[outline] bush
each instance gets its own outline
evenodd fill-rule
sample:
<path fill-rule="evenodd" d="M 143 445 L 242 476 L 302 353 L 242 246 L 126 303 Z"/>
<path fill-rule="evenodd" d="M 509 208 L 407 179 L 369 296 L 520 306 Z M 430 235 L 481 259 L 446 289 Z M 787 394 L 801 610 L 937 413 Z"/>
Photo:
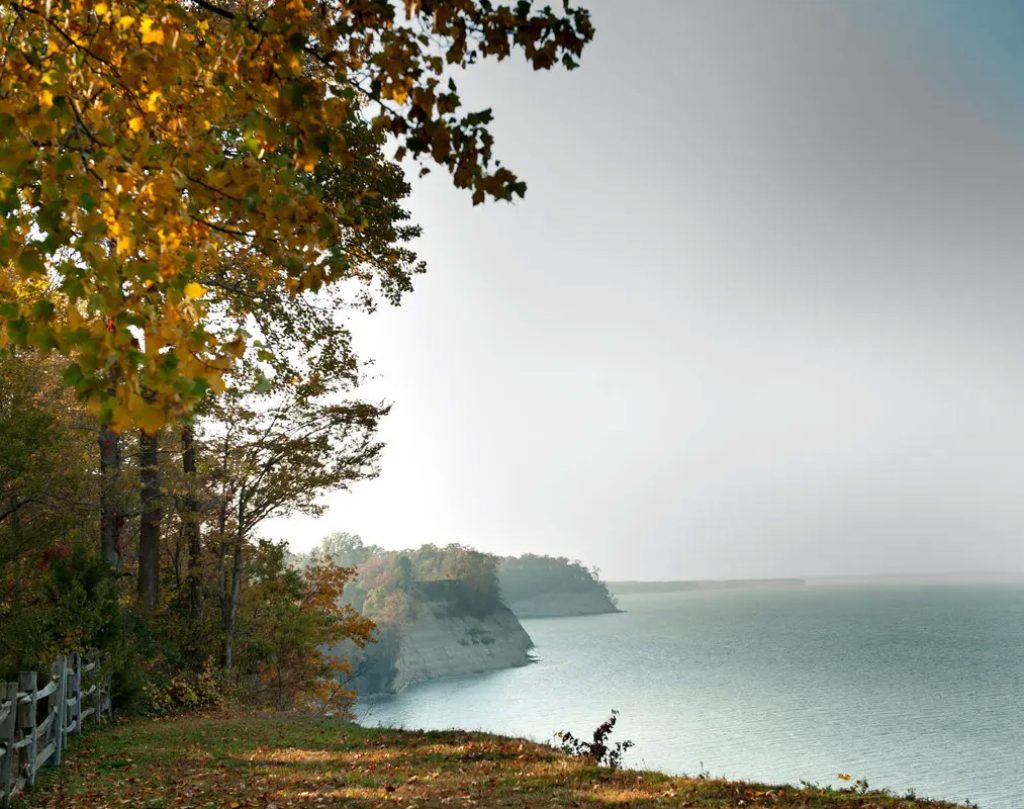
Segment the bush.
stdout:
<path fill-rule="evenodd" d="M 567 730 L 555 734 L 558 749 L 570 755 L 586 759 L 597 765 L 602 765 L 614 770 L 621 766 L 624 753 L 635 745 L 629 740 L 609 744 L 608 739 L 617 723 L 618 711 L 613 709 L 609 718 L 597 727 L 590 742 L 580 740 Z"/>
<path fill-rule="evenodd" d="M 178 670 L 166 678 L 154 677 L 142 688 L 148 700 L 148 713 L 159 715 L 169 715 L 220 708 L 227 704 L 224 687 L 213 660 L 209 658 L 200 671 L 195 672 Z"/>

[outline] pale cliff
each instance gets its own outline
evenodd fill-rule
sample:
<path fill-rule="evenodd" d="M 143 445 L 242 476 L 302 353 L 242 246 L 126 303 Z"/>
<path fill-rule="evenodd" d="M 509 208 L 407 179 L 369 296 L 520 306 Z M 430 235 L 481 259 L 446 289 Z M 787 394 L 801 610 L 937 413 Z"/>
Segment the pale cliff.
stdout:
<path fill-rule="evenodd" d="M 418 585 L 422 599 L 416 605 L 415 615 L 401 626 L 383 628 L 379 643 L 367 647 L 364 659 L 356 661 L 354 686 L 361 695 L 396 692 L 413 683 L 430 679 L 482 672 L 523 665 L 531 662 L 529 651 L 534 644 L 511 610 L 499 603 L 484 610 L 466 610 L 460 598 L 460 582 L 429 582 Z"/>
<path fill-rule="evenodd" d="M 591 615 L 620 612 L 607 593 L 599 590 L 577 591 L 550 591 L 510 602 L 508 606 L 518 618 L 532 618 L 566 616 Z"/>

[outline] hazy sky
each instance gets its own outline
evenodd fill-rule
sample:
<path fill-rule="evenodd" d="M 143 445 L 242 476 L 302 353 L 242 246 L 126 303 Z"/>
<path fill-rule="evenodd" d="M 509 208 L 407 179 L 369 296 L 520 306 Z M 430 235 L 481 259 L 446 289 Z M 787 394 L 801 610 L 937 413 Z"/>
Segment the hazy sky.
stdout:
<path fill-rule="evenodd" d="M 533 74 L 519 61 L 475 69 L 463 79 L 464 97 L 495 108 L 499 152 L 530 184 L 525 202 L 476 208 L 438 176 L 417 184 L 412 208 L 426 232 L 418 247 L 432 268 L 401 308 L 382 311 L 356 329 L 361 352 L 376 359 L 373 392 L 396 403 L 382 434 L 388 444 L 381 478 L 331 498 L 327 517 L 276 521 L 270 532 L 304 549 L 332 530 L 348 530 L 390 548 L 456 541 L 499 553 L 540 552 L 578 557 L 613 578 L 682 578 L 910 572 L 1024 570 L 1024 7 L 1016 3 L 940 0 L 825 3 L 751 0 L 590 0 L 598 35 L 576 73 Z"/>

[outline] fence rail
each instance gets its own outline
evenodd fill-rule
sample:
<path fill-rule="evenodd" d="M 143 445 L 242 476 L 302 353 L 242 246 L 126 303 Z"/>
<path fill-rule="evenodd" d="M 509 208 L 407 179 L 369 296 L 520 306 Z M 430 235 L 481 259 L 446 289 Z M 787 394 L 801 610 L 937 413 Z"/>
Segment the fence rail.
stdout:
<path fill-rule="evenodd" d="M 95 723 L 110 717 L 111 711 L 109 678 L 102 669 L 99 656 L 94 654 L 84 656 L 76 652 L 59 658 L 52 664 L 50 677 L 41 684 L 36 671 L 20 672 L 17 682 L 0 682 L 0 809 L 7 809 L 13 797 L 26 787 L 34 784 L 38 772 L 45 766 L 60 766 L 68 734 L 81 734 L 85 721 L 91 718 Z"/>

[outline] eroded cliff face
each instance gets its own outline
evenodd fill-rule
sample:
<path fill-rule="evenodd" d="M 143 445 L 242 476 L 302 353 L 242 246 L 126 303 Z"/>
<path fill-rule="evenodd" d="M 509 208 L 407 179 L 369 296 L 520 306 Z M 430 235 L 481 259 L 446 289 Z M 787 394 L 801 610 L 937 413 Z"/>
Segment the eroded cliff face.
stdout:
<path fill-rule="evenodd" d="M 444 677 L 462 675 L 524 665 L 532 661 L 529 652 L 534 644 L 513 612 L 501 604 L 483 613 L 468 612 L 460 607 L 457 599 L 439 597 L 436 587 L 430 600 L 417 604 L 415 618 L 399 627 L 385 628 L 377 644 L 367 647 L 364 659 L 356 665 L 355 689 L 362 695 L 396 692 L 415 682 Z"/>
<path fill-rule="evenodd" d="M 487 616 L 454 616 L 447 613 L 444 604 L 433 604 L 422 610 L 416 620 L 401 632 L 391 688 L 397 691 L 416 681 L 487 671 L 523 665 L 530 662 L 529 651 L 534 644 L 510 609 L 500 607 Z"/>
<path fill-rule="evenodd" d="M 518 618 L 529 618 L 590 615 L 620 612 L 606 593 L 595 589 L 591 591 L 551 591 L 509 603 L 509 607 Z"/>

